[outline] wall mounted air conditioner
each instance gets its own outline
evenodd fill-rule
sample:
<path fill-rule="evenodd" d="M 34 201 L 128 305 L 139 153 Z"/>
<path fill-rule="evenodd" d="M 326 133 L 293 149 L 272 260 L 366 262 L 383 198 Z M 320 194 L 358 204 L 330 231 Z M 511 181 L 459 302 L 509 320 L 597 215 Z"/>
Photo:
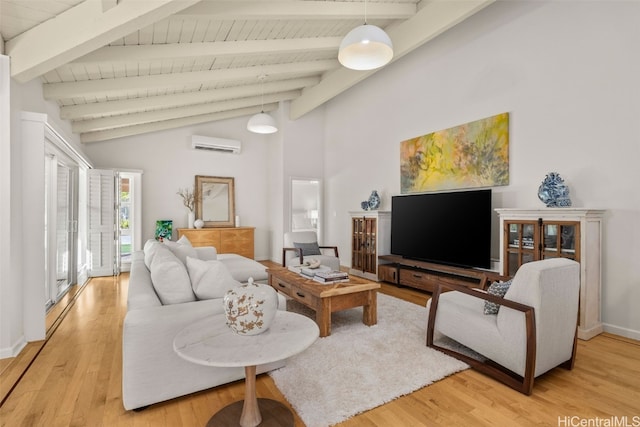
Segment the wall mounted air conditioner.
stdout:
<path fill-rule="evenodd" d="M 198 135 L 192 135 L 192 147 L 193 149 L 228 153 L 239 154 L 241 150 L 241 143 L 240 141 L 222 138 L 202 136 Z"/>

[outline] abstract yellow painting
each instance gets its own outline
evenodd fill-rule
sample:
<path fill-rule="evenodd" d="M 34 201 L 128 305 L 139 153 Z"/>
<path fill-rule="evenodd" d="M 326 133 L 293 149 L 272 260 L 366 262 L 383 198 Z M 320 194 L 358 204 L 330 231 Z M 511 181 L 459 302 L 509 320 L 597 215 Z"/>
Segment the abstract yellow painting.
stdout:
<path fill-rule="evenodd" d="M 494 116 L 447 129 L 435 132 L 401 142 L 400 147 L 401 194 L 457 189 L 509 185 L 509 113 L 503 113 Z"/>

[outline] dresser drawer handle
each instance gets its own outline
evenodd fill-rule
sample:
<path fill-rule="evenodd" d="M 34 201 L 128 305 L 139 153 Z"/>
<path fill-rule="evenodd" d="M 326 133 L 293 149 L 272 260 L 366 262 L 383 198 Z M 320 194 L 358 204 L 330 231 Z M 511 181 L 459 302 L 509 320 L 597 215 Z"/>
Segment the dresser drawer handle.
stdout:
<path fill-rule="evenodd" d="M 422 275 L 418 274 L 413 273 L 415 274 L 411 275 L 415 278 L 422 278 Z"/>
<path fill-rule="evenodd" d="M 282 288 L 286 288 L 286 286 L 284 284 L 280 283 L 278 283 L 278 286 Z"/>
<path fill-rule="evenodd" d="M 302 298 L 306 297 L 305 296 L 305 295 L 299 292 L 296 292 L 296 295 Z"/>

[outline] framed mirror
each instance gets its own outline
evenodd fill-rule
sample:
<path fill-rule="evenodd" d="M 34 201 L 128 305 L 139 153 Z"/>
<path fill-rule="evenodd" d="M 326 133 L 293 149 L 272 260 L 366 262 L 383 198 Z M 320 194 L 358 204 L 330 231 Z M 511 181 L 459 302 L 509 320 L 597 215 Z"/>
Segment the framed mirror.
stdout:
<path fill-rule="evenodd" d="M 235 227 L 235 209 L 234 178 L 205 176 L 197 175 L 195 178 L 195 188 L 197 193 L 196 202 L 196 217 L 204 221 L 204 227 Z"/>

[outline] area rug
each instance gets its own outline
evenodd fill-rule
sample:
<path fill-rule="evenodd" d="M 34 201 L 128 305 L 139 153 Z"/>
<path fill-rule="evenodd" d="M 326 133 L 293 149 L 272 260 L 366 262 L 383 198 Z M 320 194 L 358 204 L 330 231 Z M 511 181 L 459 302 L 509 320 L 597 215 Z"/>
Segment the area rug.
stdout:
<path fill-rule="evenodd" d="M 277 386 L 294 408 L 307 427 L 322 427 L 334 425 L 360 413 L 376 407 L 421 388 L 452 374 L 468 368 L 466 364 L 435 350 L 425 347 L 427 311 L 425 307 L 378 293 L 378 324 L 370 328 L 362 323 L 362 308 L 341 311 L 333 314 L 331 335 L 317 340 L 310 348 L 288 360 L 286 366 L 270 373 Z M 311 316 L 312 311 L 294 301 L 289 301 L 288 310 Z"/>

